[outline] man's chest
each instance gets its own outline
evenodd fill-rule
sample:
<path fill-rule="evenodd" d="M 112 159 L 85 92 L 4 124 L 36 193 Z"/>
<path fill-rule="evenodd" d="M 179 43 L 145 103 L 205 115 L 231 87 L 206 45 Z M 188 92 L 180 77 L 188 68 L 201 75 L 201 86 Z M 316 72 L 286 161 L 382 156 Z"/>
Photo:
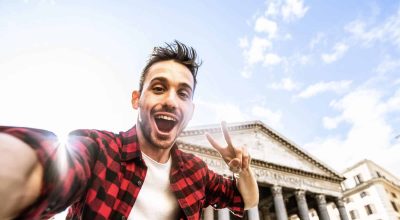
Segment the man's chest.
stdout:
<path fill-rule="evenodd" d="M 149 192 L 143 185 L 147 177 L 147 168 L 142 164 L 134 162 L 126 162 L 118 163 L 114 161 L 110 161 L 106 163 L 96 163 L 93 175 L 84 200 L 74 206 L 79 207 L 74 215 L 83 217 L 80 219 L 126 219 L 131 212 L 141 192 Z M 183 216 L 178 219 L 199 219 L 201 211 L 205 202 L 205 193 L 204 186 L 194 179 L 187 175 L 184 171 L 172 168 L 170 175 L 170 184 L 169 188 L 171 193 L 177 202 L 179 211 Z"/>

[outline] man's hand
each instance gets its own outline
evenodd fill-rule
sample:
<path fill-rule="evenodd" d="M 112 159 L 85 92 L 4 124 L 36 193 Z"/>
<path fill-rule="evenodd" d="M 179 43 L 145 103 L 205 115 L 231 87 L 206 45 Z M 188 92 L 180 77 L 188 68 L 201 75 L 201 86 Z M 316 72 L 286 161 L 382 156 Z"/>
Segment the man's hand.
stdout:
<path fill-rule="evenodd" d="M 4 133 L 0 133 L 0 197 L 3 203 L 0 207 L 0 219 L 12 219 L 19 215 L 21 211 L 33 203 L 39 197 L 43 176 L 43 168 L 39 162 L 35 153 L 31 148 L 31 147 L 20 140 L 10 135 Z"/>
<path fill-rule="evenodd" d="M 243 170 L 247 170 L 249 167 L 250 161 L 250 157 L 245 147 L 238 148 L 233 146 L 231 138 L 226 127 L 226 122 L 222 121 L 221 124 L 222 131 L 227 145 L 226 147 L 223 147 L 218 143 L 215 140 L 211 135 L 207 133 L 206 136 L 211 145 L 218 151 L 224 160 L 228 165 L 230 170 L 235 173 L 239 173 Z"/>
<path fill-rule="evenodd" d="M 221 123 L 222 130 L 227 146 L 223 147 L 219 144 L 212 138 L 210 134 L 206 134 L 206 136 L 211 145 L 218 151 L 224 160 L 228 165 L 230 170 L 235 173 L 239 174 L 238 185 L 238 189 L 243 199 L 246 210 L 251 208 L 257 206 L 259 198 L 259 193 L 257 183 L 253 173 L 250 167 L 251 160 L 246 148 L 238 148 L 233 145 L 225 122 Z"/>

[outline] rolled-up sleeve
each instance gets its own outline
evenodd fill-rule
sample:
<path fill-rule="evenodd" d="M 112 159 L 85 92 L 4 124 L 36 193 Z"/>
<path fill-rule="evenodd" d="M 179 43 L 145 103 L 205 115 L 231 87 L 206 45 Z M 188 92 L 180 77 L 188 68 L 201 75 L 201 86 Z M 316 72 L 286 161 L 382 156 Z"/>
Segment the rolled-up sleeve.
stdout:
<path fill-rule="evenodd" d="M 244 202 L 242 197 L 240 193 L 237 188 L 235 179 L 230 179 L 226 178 L 221 175 L 217 174 L 213 171 L 208 169 L 207 174 L 208 179 L 206 189 L 206 197 L 207 203 L 211 205 L 217 209 L 227 208 L 234 214 L 242 218 L 244 214 Z"/>

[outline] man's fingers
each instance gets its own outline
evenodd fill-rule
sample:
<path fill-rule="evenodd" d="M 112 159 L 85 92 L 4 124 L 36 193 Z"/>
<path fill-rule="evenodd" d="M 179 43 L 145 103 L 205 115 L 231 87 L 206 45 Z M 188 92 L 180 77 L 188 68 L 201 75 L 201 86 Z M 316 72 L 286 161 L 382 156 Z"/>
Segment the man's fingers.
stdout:
<path fill-rule="evenodd" d="M 246 148 L 244 146 L 242 149 L 242 169 L 246 169 L 250 166 L 251 160 L 251 158 Z"/>
<path fill-rule="evenodd" d="M 231 160 L 228 164 L 230 170 L 235 173 L 240 173 L 241 171 L 241 164 L 239 159 L 237 158 L 235 158 Z"/>
<path fill-rule="evenodd" d="M 235 154 L 235 158 L 236 158 L 238 159 L 240 164 L 239 163 L 240 167 L 242 167 L 242 161 L 243 163 L 242 159 L 243 153 L 242 154 L 243 148 L 234 148 Z"/>
<path fill-rule="evenodd" d="M 243 148 L 233 148 L 235 152 L 235 157 L 233 159 L 229 161 L 228 165 L 231 171 L 235 173 L 240 173 L 242 169 L 243 163 L 242 165 L 243 161 L 242 154 L 243 156 L 242 149 Z"/>
<path fill-rule="evenodd" d="M 209 142 L 216 150 L 220 152 L 222 148 L 209 133 L 207 133 L 205 134 L 207 139 Z"/>
<path fill-rule="evenodd" d="M 232 141 L 227 128 L 226 123 L 227 122 L 223 121 L 221 122 L 221 126 L 223 134 L 223 135 L 228 145 L 228 147 L 233 147 Z"/>

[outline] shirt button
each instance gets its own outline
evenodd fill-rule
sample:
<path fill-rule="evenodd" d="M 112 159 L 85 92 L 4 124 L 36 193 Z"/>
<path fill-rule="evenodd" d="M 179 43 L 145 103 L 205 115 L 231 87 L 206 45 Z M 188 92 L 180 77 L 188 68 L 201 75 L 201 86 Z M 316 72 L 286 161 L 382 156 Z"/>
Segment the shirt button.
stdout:
<path fill-rule="evenodd" d="M 138 180 L 137 183 L 138 186 L 141 186 L 142 185 L 142 181 L 140 180 Z"/>

